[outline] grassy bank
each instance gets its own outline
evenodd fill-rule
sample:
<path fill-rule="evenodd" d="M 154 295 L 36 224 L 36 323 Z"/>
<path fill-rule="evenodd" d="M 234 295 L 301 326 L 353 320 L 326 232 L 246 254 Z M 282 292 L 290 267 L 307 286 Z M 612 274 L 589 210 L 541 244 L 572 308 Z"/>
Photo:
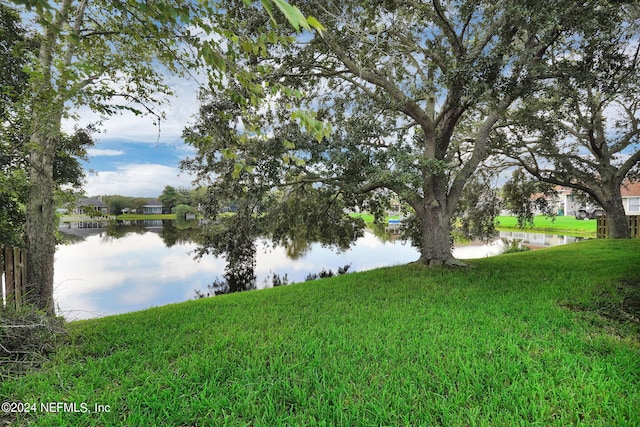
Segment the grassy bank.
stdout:
<path fill-rule="evenodd" d="M 167 425 L 329 425 L 333 426 L 424 425 L 462 426 L 471 425 L 640 425 L 640 348 L 637 323 L 617 323 L 613 314 L 640 285 L 640 239 L 624 241 L 590 241 L 539 251 L 472 260 L 474 268 L 426 270 L 416 265 L 399 266 L 284 287 L 205 299 L 95 320 L 70 323 L 71 341 L 40 371 L 0 384 L 0 401 L 38 403 L 38 413 L 20 415 L 17 425 L 35 422 L 40 426 Z M 85 403 L 90 411 L 97 405 L 109 405 L 109 413 L 43 413 L 39 404 L 50 402 Z"/>
<path fill-rule="evenodd" d="M 553 218 L 549 218 L 544 216 L 535 216 L 533 227 L 527 227 L 526 231 L 558 233 L 563 233 L 577 235 L 585 235 L 591 237 L 595 237 L 597 229 L 597 220 L 579 220 L 571 216 L 561 216 Z M 510 216 L 498 216 L 496 219 L 496 226 L 500 229 L 517 229 L 517 218 Z"/>

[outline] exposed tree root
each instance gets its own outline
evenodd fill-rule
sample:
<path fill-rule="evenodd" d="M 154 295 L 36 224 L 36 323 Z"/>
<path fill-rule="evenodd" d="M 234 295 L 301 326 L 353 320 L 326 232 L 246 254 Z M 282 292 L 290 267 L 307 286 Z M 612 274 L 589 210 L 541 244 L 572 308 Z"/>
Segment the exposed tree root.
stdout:
<path fill-rule="evenodd" d="M 473 266 L 453 257 L 450 257 L 445 260 L 437 259 L 427 259 L 421 258 L 413 263 L 424 266 L 428 268 L 437 267 L 473 268 Z"/>

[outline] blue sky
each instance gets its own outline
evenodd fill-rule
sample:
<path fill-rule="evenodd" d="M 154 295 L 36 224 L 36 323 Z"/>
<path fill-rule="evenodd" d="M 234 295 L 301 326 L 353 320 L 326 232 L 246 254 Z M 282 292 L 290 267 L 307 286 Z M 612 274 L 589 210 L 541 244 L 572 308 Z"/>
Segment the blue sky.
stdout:
<path fill-rule="evenodd" d="M 95 146 L 88 150 L 89 161 L 83 164 L 86 174 L 84 189 L 88 196 L 117 194 L 126 196 L 157 197 L 166 185 L 177 187 L 192 187 L 193 177 L 179 171 L 179 162 L 195 152 L 182 141 L 181 134 L 184 127 L 194 120 L 199 106 L 196 98 L 198 85 L 195 81 L 175 79 L 169 81 L 176 93 L 162 109 L 167 117 L 161 122 L 160 131 L 154 123 L 153 117 L 139 117 L 128 113 L 104 119 L 99 127 L 100 132 L 94 135 Z M 63 127 L 67 132 L 71 132 L 75 126 L 84 126 L 97 121 L 101 118 L 86 108 L 75 111 L 79 119 L 66 122 Z"/>

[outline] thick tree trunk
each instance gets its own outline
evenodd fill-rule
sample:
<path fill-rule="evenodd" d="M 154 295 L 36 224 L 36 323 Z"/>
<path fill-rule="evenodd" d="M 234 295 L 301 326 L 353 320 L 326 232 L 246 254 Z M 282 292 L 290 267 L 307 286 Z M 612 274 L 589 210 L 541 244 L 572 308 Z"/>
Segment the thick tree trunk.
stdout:
<path fill-rule="evenodd" d="M 450 218 L 439 205 L 434 204 L 433 206 L 428 206 L 419 214 L 421 225 L 421 246 L 420 250 L 421 254 L 419 262 L 428 266 L 439 266 L 443 265 L 458 266 L 466 266 L 460 261 L 455 259 L 452 254 L 452 245 L 450 223 Z"/>
<path fill-rule="evenodd" d="M 611 200 L 607 200 L 606 203 L 603 203 L 603 207 L 606 213 L 606 218 L 608 233 L 607 232 L 608 238 L 615 239 L 623 239 L 630 238 L 630 230 L 628 220 L 624 208 L 621 197 L 615 197 Z"/>
<path fill-rule="evenodd" d="M 595 193 L 594 197 L 600 204 L 606 213 L 607 231 L 608 238 L 617 239 L 631 238 L 630 230 L 622 199 L 621 190 L 621 181 L 613 178 L 608 178 L 605 185 L 599 188 L 600 191 Z"/>
<path fill-rule="evenodd" d="M 54 256 L 55 250 L 55 209 L 53 195 L 54 186 L 53 167 L 56 148 L 55 141 L 50 140 L 49 136 L 36 131 L 32 138 L 32 152 L 30 156 L 30 185 L 26 213 L 25 238 L 28 250 L 27 255 L 27 302 L 33 304 L 37 307 L 46 311 L 50 314 L 54 314 L 53 289 Z"/>

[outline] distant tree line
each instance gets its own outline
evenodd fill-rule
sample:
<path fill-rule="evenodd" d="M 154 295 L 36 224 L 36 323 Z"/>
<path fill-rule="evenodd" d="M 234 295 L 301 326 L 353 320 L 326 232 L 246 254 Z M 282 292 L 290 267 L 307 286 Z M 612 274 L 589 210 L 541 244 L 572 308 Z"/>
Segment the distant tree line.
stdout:
<path fill-rule="evenodd" d="M 161 194 L 157 197 L 163 206 L 163 213 L 178 213 L 175 211 L 195 211 L 203 199 L 206 189 L 202 188 L 190 189 L 166 185 Z M 141 212 L 143 207 L 148 203 L 149 198 L 125 196 L 119 195 L 106 195 L 102 197 L 103 202 L 108 206 L 110 213 L 117 215 L 130 212 Z"/>

